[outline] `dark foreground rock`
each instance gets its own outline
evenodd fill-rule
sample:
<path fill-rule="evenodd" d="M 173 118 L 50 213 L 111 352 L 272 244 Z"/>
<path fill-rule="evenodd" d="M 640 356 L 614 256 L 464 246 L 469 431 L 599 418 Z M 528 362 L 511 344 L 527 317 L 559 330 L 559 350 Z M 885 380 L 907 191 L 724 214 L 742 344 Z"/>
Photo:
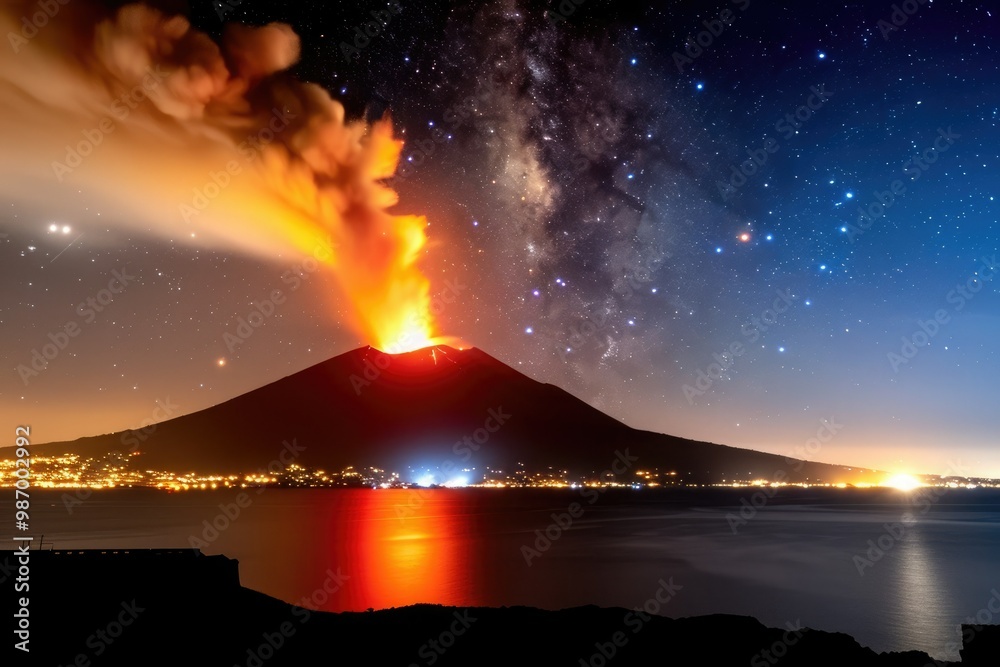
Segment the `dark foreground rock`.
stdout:
<path fill-rule="evenodd" d="M 847 635 L 795 627 L 769 628 L 750 617 L 718 615 L 676 619 L 641 614 L 631 610 L 588 606 L 552 612 L 527 607 L 461 608 L 425 605 L 369 612 L 331 614 L 293 606 L 240 586 L 237 562 L 222 556 L 204 556 L 192 550 L 141 551 L 46 551 L 29 553 L 29 591 L 16 591 L 19 555 L 0 551 L 6 640 L 0 664 L 93 667 L 108 665 L 188 665 L 202 667 L 266 667 L 328 665 L 446 666 L 517 665 L 620 667 L 636 665 L 793 666 L 834 665 L 885 667 L 972 666 L 1000 664 L 1000 626 L 968 626 L 962 663 L 937 663 L 921 652 L 876 654 Z M 20 638 L 9 632 L 26 623 L 30 653 L 13 648 Z M 28 621 L 18 619 L 23 597 L 28 598 Z"/>

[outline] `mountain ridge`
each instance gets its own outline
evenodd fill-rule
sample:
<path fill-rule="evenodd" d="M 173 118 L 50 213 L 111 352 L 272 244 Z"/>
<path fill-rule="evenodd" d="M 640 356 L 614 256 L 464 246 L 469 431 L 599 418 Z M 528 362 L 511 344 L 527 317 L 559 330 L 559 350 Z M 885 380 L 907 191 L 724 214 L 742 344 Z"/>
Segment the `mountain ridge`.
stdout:
<path fill-rule="evenodd" d="M 227 474 L 249 472 L 275 459 L 286 440 L 304 446 L 299 465 L 337 471 L 349 465 L 378 466 L 403 472 L 412 467 L 435 467 L 446 461 L 476 468 L 477 474 L 487 467 L 506 470 L 519 466 L 534 470 L 552 468 L 588 475 L 612 465 L 618 451 L 628 449 L 640 468 L 672 469 L 687 483 L 718 483 L 736 478 L 818 482 L 849 483 L 878 472 L 856 467 L 794 460 L 778 455 L 636 429 L 596 409 L 555 384 L 538 382 L 477 348 L 433 347 L 392 355 L 368 346 L 351 350 L 203 410 L 169 419 L 143 431 L 132 429 L 73 440 L 32 445 L 36 455 L 75 453 L 92 457 L 126 449 L 131 443 L 145 469 Z"/>

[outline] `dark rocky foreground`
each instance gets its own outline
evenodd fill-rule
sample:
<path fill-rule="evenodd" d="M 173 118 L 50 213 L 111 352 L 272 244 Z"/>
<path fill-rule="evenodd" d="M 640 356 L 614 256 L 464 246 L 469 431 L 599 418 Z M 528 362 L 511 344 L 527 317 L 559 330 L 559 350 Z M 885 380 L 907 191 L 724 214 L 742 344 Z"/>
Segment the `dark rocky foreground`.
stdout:
<path fill-rule="evenodd" d="M 459 608 L 424 605 L 370 612 L 331 614 L 293 606 L 240 586 L 237 561 L 221 556 L 205 556 L 193 550 L 133 551 L 34 551 L 29 553 L 28 591 L 14 591 L 20 577 L 17 553 L 0 551 L 0 579 L 4 600 L 5 638 L 3 665 L 88 666 L 121 665 L 169 665 L 262 667 L 328 665 L 554 665 L 608 667 L 639 665 L 787 666 L 826 665 L 921 667 L 932 665 L 1000 665 L 1000 626 L 966 626 L 962 663 L 937 663 L 921 652 L 879 654 L 861 646 L 849 636 L 795 627 L 767 628 L 753 618 L 723 615 L 676 619 L 639 614 L 633 610 L 583 607 L 551 612 L 530 608 Z M 28 597 L 29 654 L 14 649 L 21 597 Z M 338 584 L 334 575 L 324 584 L 331 590 Z"/>

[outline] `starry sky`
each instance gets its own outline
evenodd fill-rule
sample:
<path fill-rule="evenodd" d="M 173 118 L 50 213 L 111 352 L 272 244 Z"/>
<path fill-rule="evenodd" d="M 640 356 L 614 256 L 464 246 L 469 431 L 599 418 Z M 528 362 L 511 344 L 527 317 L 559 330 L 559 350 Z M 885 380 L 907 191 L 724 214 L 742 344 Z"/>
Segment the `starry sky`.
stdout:
<path fill-rule="evenodd" d="M 1000 246 L 1000 68 L 998 10 L 987 2 L 915 2 L 895 15 L 891 2 L 803 3 L 730 0 L 632 5 L 605 0 L 355 3 L 190 0 L 152 5 L 190 17 L 193 29 L 220 40 L 226 23 L 286 23 L 301 37 L 301 56 L 290 70 L 342 102 L 349 118 L 375 120 L 390 113 L 396 134 L 406 142 L 399 172 L 387 181 L 400 195 L 395 211 L 427 216 L 427 242 L 419 261 L 435 295 L 437 332 L 473 344 L 537 380 L 554 383 L 634 427 L 782 454 L 902 472 L 944 473 L 958 460 L 973 475 L 1000 476 L 997 396 L 999 303 L 994 275 Z M 142 210 L 122 205 L 114 182 L 102 188 L 69 180 L 41 193 L 4 185 L 0 213 L 0 340 L 7 362 L 0 383 L 3 423 L 31 423 L 37 443 L 136 427 L 171 405 L 171 416 L 200 410 L 367 343 L 349 324 L 335 278 L 294 252 L 205 243 L 157 230 Z M 284 297 L 252 335 L 234 347 L 224 336 L 277 288 Z M 43 370 L 27 377 L 18 369 L 70 324 L 80 330 Z M 161 156 L 136 148 L 129 168 L 155 178 Z M 816 443 L 824 419 L 842 426 L 828 442 Z M 51 102 L 35 97 L 20 102 L 43 115 Z M 127 153 L 129 135 L 106 137 Z M 79 27 L 72 38 L 85 43 L 90 33 Z M 0 59 L 19 58 L 5 43 Z"/>

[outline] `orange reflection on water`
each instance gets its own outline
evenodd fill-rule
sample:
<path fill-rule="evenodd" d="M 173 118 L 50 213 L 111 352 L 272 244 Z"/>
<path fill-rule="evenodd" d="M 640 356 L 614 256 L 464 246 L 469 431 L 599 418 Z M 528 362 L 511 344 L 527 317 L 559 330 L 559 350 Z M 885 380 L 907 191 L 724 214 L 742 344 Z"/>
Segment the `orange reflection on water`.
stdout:
<path fill-rule="evenodd" d="M 471 604 L 478 593 L 470 553 L 472 541 L 469 535 L 471 514 L 463 504 L 470 501 L 460 491 L 438 490 L 381 490 L 349 494 L 345 513 L 332 513 L 337 523 L 329 533 L 329 560 L 345 564 L 343 570 L 351 576 L 343 590 L 344 596 L 332 602 L 342 610 L 378 609 L 422 603 L 430 603 L 461 606 Z"/>

